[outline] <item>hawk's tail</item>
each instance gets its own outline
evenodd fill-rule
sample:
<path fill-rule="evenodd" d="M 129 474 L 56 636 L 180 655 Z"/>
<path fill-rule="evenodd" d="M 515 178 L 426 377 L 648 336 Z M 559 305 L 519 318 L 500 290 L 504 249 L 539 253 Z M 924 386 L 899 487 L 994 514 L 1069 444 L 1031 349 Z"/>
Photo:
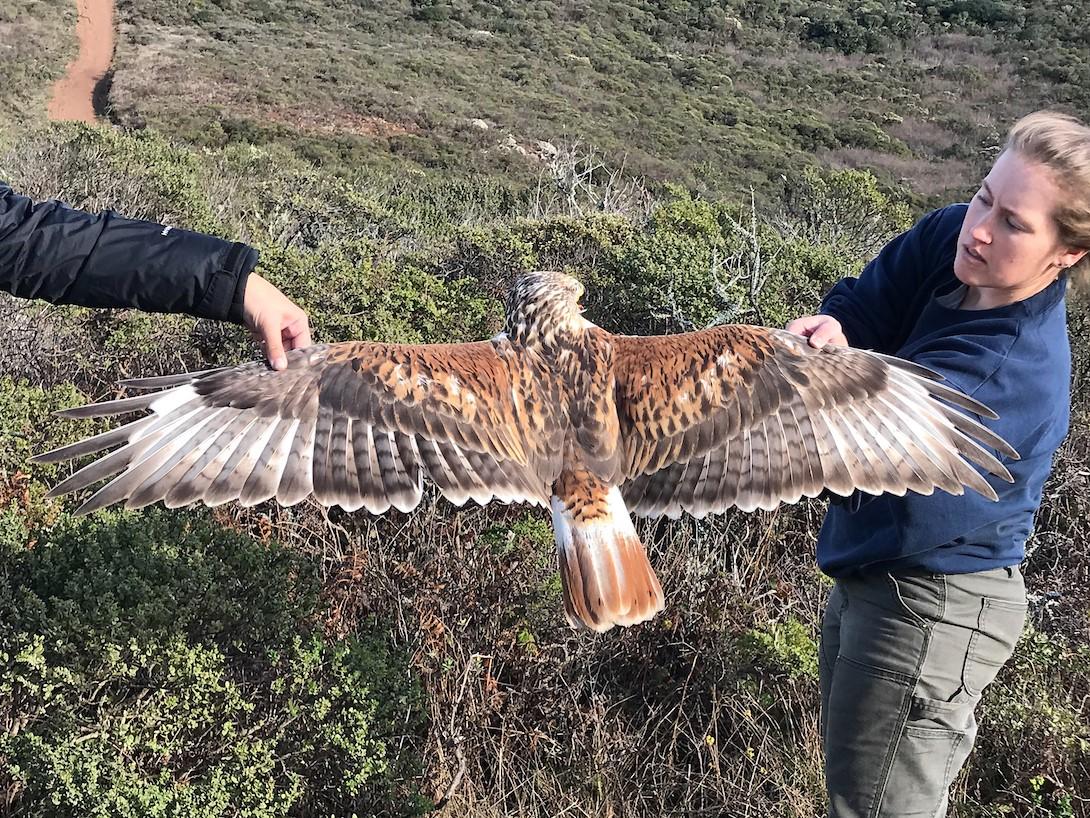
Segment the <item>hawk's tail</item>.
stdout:
<path fill-rule="evenodd" d="M 556 496 L 552 497 L 552 516 L 559 556 L 565 612 L 571 626 L 602 632 L 616 625 L 632 625 L 649 619 L 664 608 L 663 591 L 637 535 L 619 491 L 616 487 L 609 490 L 608 513 L 589 521 L 575 519 L 566 504 Z"/>

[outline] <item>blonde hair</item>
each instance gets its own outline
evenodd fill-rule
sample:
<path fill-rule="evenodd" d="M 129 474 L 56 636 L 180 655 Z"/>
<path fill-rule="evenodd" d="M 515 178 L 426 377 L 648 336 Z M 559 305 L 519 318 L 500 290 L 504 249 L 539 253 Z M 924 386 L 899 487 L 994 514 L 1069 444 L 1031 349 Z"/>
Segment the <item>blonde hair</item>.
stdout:
<path fill-rule="evenodd" d="M 1019 119 L 1009 131 L 1003 150 L 1015 150 L 1025 158 L 1038 162 L 1051 170 L 1058 185 L 1067 196 L 1067 200 L 1061 203 L 1054 215 L 1059 227 L 1061 240 L 1066 244 L 1076 249 L 1090 249 L 1090 128 L 1072 116 L 1052 111 L 1038 111 Z M 1067 270 L 1074 277 L 1085 279 L 1090 277 L 1090 253 Z"/>

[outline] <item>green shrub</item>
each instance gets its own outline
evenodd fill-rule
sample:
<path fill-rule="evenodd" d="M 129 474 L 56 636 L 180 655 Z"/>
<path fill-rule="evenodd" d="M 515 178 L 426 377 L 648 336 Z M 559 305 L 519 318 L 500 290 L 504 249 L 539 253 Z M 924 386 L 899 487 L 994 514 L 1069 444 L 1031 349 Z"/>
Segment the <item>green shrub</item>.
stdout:
<path fill-rule="evenodd" d="M 1023 634 L 1012 657 L 994 684 L 987 689 L 978 717 L 981 727 L 976 751 L 969 764 L 969 774 L 962 779 L 967 798 L 962 815 L 982 814 L 981 805 L 988 804 L 988 815 L 1024 814 L 1042 818 L 1062 818 L 1073 815 L 1073 798 L 1084 789 L 1086 772 L 1090 765 L 1090 731 L 1086 719 L 1086 681 L 1090 676 L 1090 646 L 1059 633 L 1050 633 L 1031 623 Z"/>
<path fill-rule="evenodd" d="M 763 629 L 753 629 L 744 634 L 739 643 L 739 652 L 760 674 L 775 673 L 784 674 L 791 678 L 801 678 L 816 681 L 818 677 L 818 648 L 817 643 L 809 628 L 796 618 L 791 617 L 781 622 L 773 622 Z"/>
<path fill-rule="evenodd" d="M 12 728 L 0 736 L 0 771 L 16 783 L 16 815 L 47 808 L 61 815 L 202 816 L 216 814 L 271 816 L 365 805 L 400 813 L 410 801 L 403 792 L 394 797 L 392 781 L 412 768 L 412 760 L 394 750 L 389 739 L 413 731 L 419 722 L 417 693 L 406 680 L 403 664 L 375 631 L 336 641 L 322 635 L 318 580 L 310 564 L 287 550 L 228 531 L 204 514 L 157 511 L 147 514 L 105 513 L 88 520 L 63 519 L 28 549 L 7 548 L 0 579 L 0 707 Z"/>
<path fill-rule="evenodd" d="M 131 218 L 144 218 L 204 232 L 220 233 L 221 227 L 210 206 L 202 184 L 202 166 L 197 154 L 189 149 L 173 144 L 162 135 L 149 130 L 128 132 L 71 122 L 50 125 L 40 138 L 24 141 L 15 147 L 10 155 L 0 159 L 0 178 L 5 178 L 23 194 L 38 198 L 57 197 L 74 206 L 91 210 L 114 209 Z"/>
<path fill-rule="evenodd" d="M 466 277 L 446 278 L 438 269 L 407 257 L 394 262 L 377 259 L 373 243 L 360 241 L 326 245 L 312 252 L 270 247 L 263 251 L 261 271 L 310 314 L 314 338 L 325 341 L 363 339 L 408 343 L 474 340 L 493 334 L 502 323 L 500 301 L 479 290 L 477 281 Z"/>
<path fill-rule="evenodd" d="M 45 484 L 58 480 L 62 466 L 28 464 L 28 456 L 95 429 L 92 423 L 53 419 L 49 412 L 81 401 L 69 385 L 47 390 L 0 378 L 0 670 L 0 716 L 9 727 L 0 735 L 0 778 L 13 782 L 14 814 L 170 816 L 225 814 L 272 816 L 314 809 L 369 808 L 401 814 L 415 802 L 411 792 L 394 791 L 393 781 L 416 767 L 410 754 L 392 749 L 391 738 L 412 737 L 420 724 L 418 692 L 406 679 L 404 662 L 372 624 L 341 640 L 323 636 L 324 607 L 315 563 L 279 545 L 236 533 L 205 511 L 102 512 L 90 518 L 72 519 L 63 502 L 44 500 Z"/>

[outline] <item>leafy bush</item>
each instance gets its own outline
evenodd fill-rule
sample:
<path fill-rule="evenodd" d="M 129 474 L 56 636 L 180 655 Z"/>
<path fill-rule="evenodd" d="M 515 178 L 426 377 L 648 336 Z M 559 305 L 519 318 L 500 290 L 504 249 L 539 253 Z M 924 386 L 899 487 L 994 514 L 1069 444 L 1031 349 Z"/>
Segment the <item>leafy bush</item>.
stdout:
<path fill-rule="evenodd" d="M 816 681 L 818 677 L 818 649 L 817 642 L 806 626 L 793 616 L 782 622 L 771 622 L 766 629 L 749 631 L 743 636 L 740 646 L 741 655 L 748 658 L 762 674 L 777 673 Z"/>
<path fill-rule="evenodd" d="M 416 767 L 411 753 L 398 748 L 419 726 L 419 690 L 406 679 L 404 662 L 373 624 L 341 640 L 323 635 L 324 604 L 315 563 L 275 543 L 234 532 L 205 512 L 107 512 L 88 519 L 72 519 L 56 501 L 44 501 L 42 481 L 55 482 L 58 467 L 27 465 L 26 456 L 63 436 L 48 410 L 76 402 L 69 386 L 47 391 L 0 379 L 0 435 L 5 442 L 0 469 L 0 724 L 0 779 L 6 779 L 10 814 L 37 814 L 45 805 L 55 815 L 282 815 L 347 808 L 403 814 L 414 809 L 415 796 L 394 783 Z"/>
<path fill-rule="evenodd" d="M 152 131 L 129 133 L 72 122 L 53 125 L 44 135 L 44 139 L 25 140 L 0 162 L 0 174 L 24 194 L 38 199 L 59 198 L 74 206 L 94 211 L 110 208 L 123 209 L 126 216 L 154 220 L 205 232 L 218 233 L 220 225 L 213 215 L 201 183 L 202 167 L 198 156 Z"/>
<path fill-rule="evenodd" d="M 0 768 L 15 784 L 15 810 L 51 803 L 61 815 L 287 815 L 303 807 L 326 810 L 363 803 L 389 807 L 391 779 L 411 769 L 412 761 L 394 752 L 389 740 L 416 725 L 418 702 L 398 660 L 377 634 L 330 641 L 318 628 L 321 611 L 314 571 L 305 561 L 282 548 L 228 532 L 206 517 L 155 512 L 148 514 L 104 514 L 89 522 L 64 521 L 39 535 L 32 549 L 16 549 L 10 529 L 5 532 L 5 564 L 0 576 L 0 706 L 9 728 L 0 738 Z"/>

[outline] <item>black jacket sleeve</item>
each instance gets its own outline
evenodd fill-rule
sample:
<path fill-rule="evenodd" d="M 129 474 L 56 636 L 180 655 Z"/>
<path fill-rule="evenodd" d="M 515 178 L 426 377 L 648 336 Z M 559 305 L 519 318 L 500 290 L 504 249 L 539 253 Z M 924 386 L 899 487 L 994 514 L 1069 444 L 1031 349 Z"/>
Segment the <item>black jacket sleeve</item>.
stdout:
<path fill-rule="evenodd" d="M 185 313 L 198 317 L 243 322 L 242 297 L 248 276 L 258 261 L 256 249 L 200 233 L 122 217 L 111 210 L 96 215 L 73 209 L 55 201 L 35 202 L 0 182 L 0 289 L 24 298 L 39 298 L 50 302 L 95 307 L 131 307 L 153 312 Z"/>

